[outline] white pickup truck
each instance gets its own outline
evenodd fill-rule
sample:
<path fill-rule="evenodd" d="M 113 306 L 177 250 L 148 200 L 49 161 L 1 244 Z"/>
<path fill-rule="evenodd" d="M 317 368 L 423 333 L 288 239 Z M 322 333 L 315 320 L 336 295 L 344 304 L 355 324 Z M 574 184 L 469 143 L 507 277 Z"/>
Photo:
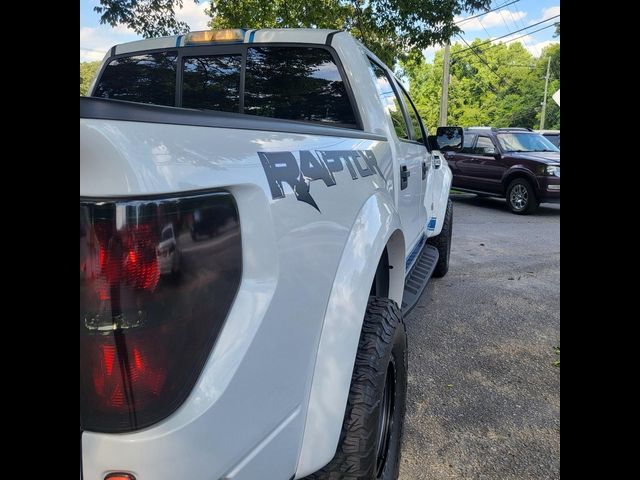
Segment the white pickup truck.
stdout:
<path fill-rule="evenodd" d="M 380 60 L 346 32 L 315 29 L 235 30 L 200 32 L 117 45 L 108 53 L 87 98 L 80 99 L 80 385 L 81 475 L 84 479 L 189 480 L 240 479 L 397 479 L 406 393 L 407 347 L 403 317 L 414 306 L 431 276 L 443 276 L 448 268 L 452 226 L 451 173 L 445 160 L 427 142 L 427 133 L 404 87 Z"/>

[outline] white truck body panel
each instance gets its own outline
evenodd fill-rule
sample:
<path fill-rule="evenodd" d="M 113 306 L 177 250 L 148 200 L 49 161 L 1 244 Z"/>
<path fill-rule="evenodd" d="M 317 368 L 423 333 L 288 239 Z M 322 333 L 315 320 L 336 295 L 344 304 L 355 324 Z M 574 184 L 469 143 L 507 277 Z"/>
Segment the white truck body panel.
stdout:
<path fill-rule="evenodd" d="M 440 169 L 434 168 L 432 155 L 420 144 L 398 141 L 369 75 L 367 61 L 359 44 L 345 33 L 335 33 L 331 44 L 341 61 L 351 86 L 363 125 L 362 138 L 339 135 L 310 135 L 278 131 L 278 126 L 264 130 L 211 127 L 86 118 L 80 121 L 80 196 L 86 198 L 130 198 L 160 194 L 176 194 L 222 188 L 232 193 L 238 205 L 241 229 L 243 270 L 238 294 L 201 375 L 186 401 L 171 416 L 145 429 L 123 434 L 85 432 L 81 435 L 84 478 L 102 478 L 108 471 L 127 470 L 141 479 L 211 479 L 300 478 L 324 466 L 335 453 L 344 414 L 357 345 L 370 289 L 382 251 L 387 248 L 391 266 L 389 296 L 401 305 L 406 257 L 422 237 L 436 235 L 441 231 L 452 175 L 443 157 Z M 302 151 L 322 160 L 324 151 L 368 151 L 374 155 L 379 170 L 367 176 L 350 174 L 345 158 L 339 157 L 345 168 L 334 173 L 336 185 L 327 186 L 321 179 L 309 182 L 309 191 L 318 208 L 299 200 L 290 184 L 282 182 L 285 198 L 274 198 L 259 152 L 291 152 L 300 166 Z M 329 30 L 248 30 L 244 42 L 325 43 Z M 170 48 L 184 41 L 178 36 L 119 45 L 114 51 L 117 55 L 153 48 Z M 399 160 L 402 156 L 410 167 L 409 188 L 400 191 Z M 429 162 L 428 177 L 421 181 L 421 161 Z M 428 228 L 429 220 L 435 217 L 434 228 Z"/>

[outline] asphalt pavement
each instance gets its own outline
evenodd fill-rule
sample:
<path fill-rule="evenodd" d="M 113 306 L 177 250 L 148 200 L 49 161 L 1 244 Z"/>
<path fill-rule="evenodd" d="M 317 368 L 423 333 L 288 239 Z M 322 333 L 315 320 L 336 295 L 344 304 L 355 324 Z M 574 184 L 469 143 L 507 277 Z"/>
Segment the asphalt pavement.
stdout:
<path fill-rule="evenodd" d="M 560 332 L 559 310 L 560 298 L 559 272 L 560 254 L 559 237 L 560 205 L 543 204 L 534 215 L 522 216 L 509 213 L 504 200 L 464 195 L 452 195 L 454 206 L 453 239 L 449 273 L 443 278 L 431 280 L 413 312 L 405 319 L 409 337 L 409 383 L 400 475 L 400 480 L 500 479 L 560 479 L 560 367 L 553 364 L 559 360 Z"/>

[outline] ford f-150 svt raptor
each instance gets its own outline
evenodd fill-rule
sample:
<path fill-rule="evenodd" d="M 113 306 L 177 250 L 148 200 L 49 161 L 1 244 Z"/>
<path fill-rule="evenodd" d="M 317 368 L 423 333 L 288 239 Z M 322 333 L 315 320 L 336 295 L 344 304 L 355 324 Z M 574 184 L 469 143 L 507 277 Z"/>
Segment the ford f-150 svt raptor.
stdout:
<path fill-rule="evenodd" d="M 86 480 L 125 478 L 140 480 L 295 479 L 393 479 L 398 473 L 407 376 L 406 336 L 403 318 L 416 302 L 429 278 L 447 273 L 452 229 L 451 172 L 442 156 L 428 147 L 426 130 L 404 87 L 378 58 L 345 32 L 319 29 L 238 30 L 200 32 L 117 45 L 108 52 L 87 98 L 80 99 L 80 401 L 81 475 Z"/>

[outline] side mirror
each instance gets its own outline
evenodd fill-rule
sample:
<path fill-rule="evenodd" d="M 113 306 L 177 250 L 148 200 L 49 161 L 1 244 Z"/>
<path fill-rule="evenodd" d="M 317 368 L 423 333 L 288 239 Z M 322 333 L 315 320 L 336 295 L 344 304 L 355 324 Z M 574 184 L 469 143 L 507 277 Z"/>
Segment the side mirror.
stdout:
<path fill-rule="evenodd" d="M 427 143 L 430 151 L 436 150 L 440 150 L 437 142 L 437 136 L 435 135 L 429 135 L 427 138 Z"/>
<path fill-rule="evenodd" d="M 492 153 L 491 155 L 497 160 L 499 160 L 501 158 L 501 154 L 500 153 L 496 151 L 497 152 Z"/>
<path fill-rule="evenodd" d="M 463 131 L 462 127 L 448 127 L 438 127 L 437 130 L 436 139 L 439 151 L 460 151 L 463 146 Z"/>

